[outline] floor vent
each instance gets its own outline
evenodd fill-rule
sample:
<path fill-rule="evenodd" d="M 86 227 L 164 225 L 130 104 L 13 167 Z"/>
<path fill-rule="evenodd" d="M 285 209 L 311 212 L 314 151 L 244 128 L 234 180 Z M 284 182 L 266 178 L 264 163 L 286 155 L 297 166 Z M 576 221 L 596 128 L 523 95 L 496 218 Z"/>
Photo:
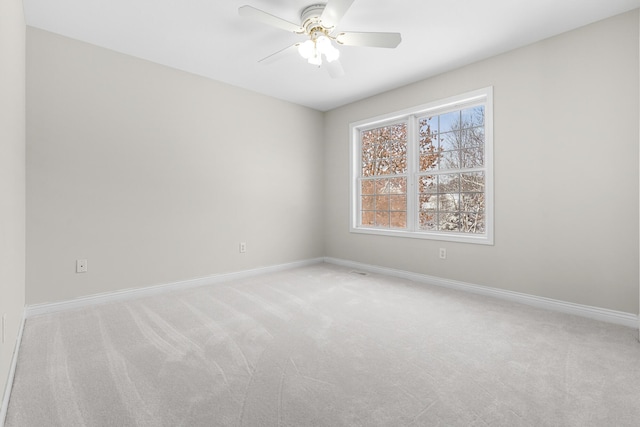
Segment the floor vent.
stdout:
<path fill-rule="evenodd" d="M 351 274 L 355 274 L 359 275 L 366 276 L 369 274 L 365 272 L 352 270 L 352 271 L 348 272 Z"/>

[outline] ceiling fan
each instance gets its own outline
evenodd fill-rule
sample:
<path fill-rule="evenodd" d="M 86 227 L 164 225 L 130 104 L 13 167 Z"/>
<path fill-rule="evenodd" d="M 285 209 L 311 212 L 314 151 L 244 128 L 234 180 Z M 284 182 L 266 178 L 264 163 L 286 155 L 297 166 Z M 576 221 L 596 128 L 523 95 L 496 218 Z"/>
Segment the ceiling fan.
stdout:
<path fill-rule="evenodd" d="M 302 10 L 300 19 L 302 24 L 293 23 L 248 5 L 241 6 L 238 10 L 240 16 L 247 17 L 266 24 L 297 34 L 308 36 L 306 41 L 296 43 L 260 60 L 261 63 L 269 63 L 295 50 L 312 65 L 321 66 L 324 58 L 331 77 L 336 78 L 342 76 L 344 72 L 339 61 L 340 52 L 334 45 L 362 46 L 388 48 L 396 48 L 401 41 L 401 33 L 373 32 L 334 32 L 340 21 L 355 0 L 331 0 L 327 3 L 309 5 Z"/>

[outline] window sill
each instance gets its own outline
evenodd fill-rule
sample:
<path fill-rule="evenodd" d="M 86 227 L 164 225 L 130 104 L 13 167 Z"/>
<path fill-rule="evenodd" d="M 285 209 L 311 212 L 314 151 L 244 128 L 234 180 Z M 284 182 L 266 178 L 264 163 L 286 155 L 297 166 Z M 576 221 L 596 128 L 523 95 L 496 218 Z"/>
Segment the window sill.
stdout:
<path fill-rule="evenodd" d="M 471 235 L 467 233 L 445 233 L 398 230 L 358 227 L 350 227 L 350 233 L 356 233 L 385 236 L 390 237 L 399 237 L 443 241 L 489 245 L 494 245 L 492 236 L 485 234 Z"/>

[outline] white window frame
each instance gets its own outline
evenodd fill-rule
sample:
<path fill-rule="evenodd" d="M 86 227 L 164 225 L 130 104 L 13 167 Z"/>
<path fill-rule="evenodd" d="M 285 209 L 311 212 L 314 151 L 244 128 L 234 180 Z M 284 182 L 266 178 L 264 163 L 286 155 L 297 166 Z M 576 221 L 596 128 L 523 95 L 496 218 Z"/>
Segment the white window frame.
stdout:
<path fill-rule="evenodd" d="M 494 190 L 493 167 L 493 86 L 470 92 L 399 111 L 356 122 L 350 123 L 350 232 L 359 233 L 435 240 L 494 245 Z M 470 107 L 484 104 L 485 114 L 484 171 L 485 175 L 485 234 L 479 234 L 421 230 L 417 228 L 418 198 L 415 178 L 418 172 L 418 142 L 416 118 L 426 115 L 437 115 Z M 408 172 L 399 176 L 407 176 L 407 229 L 392 229 L 368 227 L 360 225 L 360 189 L 358 184 L 361 171 L 361 132 L 405 120 L 408 125 L 407 134 Z"/>

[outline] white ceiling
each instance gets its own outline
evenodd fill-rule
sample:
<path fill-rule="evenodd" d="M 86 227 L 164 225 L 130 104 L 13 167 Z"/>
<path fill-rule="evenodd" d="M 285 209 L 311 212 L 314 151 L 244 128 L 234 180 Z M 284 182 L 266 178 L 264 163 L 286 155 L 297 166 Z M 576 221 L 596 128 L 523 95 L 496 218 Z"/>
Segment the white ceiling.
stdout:
<path fill-rule="evenodd" d="M 238 7 L 247 4 L 298 24 L 301 9 L 318 1 L 307 0 L 24 0 L 25 16 L 28 25 L 275 97 L 324 111 L 482 59 L 639 7 L 639 0 L 355 0 L 336 30 L 402 32 L 402 43 L 395 49 L 388 49 L 340 46 L 341 62 L 346 74 L 341 79 L 331 79 L 326 70 L 309 65 L 295 53 L 269 65 L 259 64 L 259 60 L 298 41 L 304 41 L 304 37 L 238 16 Z"/>

